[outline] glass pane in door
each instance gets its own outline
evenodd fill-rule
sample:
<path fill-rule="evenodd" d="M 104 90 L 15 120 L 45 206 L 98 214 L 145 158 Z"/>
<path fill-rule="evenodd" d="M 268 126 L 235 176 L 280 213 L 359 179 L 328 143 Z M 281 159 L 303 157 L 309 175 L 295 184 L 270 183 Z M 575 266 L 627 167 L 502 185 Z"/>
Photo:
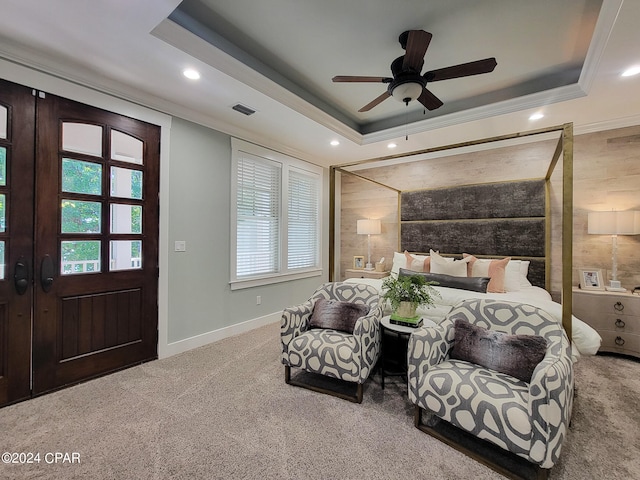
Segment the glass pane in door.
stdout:
<path fill-rule="evenodd" d="M 0 232 L 5 232 L 6 230 L 6 197 L 4 194 L 0 194 Z"/>
<path fill-rule="evenodd" d="M 0 241 L 0 280 L 6 279 L 5 278 L 5 271 L 6 267 L 5 262 L 5 243 L 4 241 Z"/>
<path fill-rule="evenodd" d="M 115 197 L 137 199 L 142 199 L 142 182 L 143 178 L 142 171 L 122 168 L 118 167 L 111 167 L 111 195 Z"/>
<path fill-rule="evenodd" d="M 120 234 L 138 234 L 142 233 L 142 206 L 137 205 L 115 204 L 111 204 L 111 225 L 110 232 Z"/>
<path fill-rule="evenodd" d="M 101 233 L 101 216 L 102 206 L 100 202 L 93 202 L 63 199 L 61 206 L 61 233 Z"/>
<path fill-rule="evenodd" d="M 0 186 L 5 186 L 6 184 L 6 148 L 4 147 L 0 147 Z"/>
<path fill-rule="evenodd" d="M 113 271 L 122 270 L 141 269 L 142 267 L 141 257 L 142 247 L 142 240 L 123 240 L 119 241 L 110 241 L 110 270 Z"/>
<path fill-rule="evenodd" d="M 102 165 L 96 163 L 77 160 L 67 158 L 63 158 L 62 163 L 62 191 L 66 192 L 96 195 L 102 194 Z"/>
<path fill-rule="evenodd" d="M 143 142 L 136 138 L 118 131 L 112 129 L 111 136 L 111 159 L 142 165 L 143 161 Z"/>
<path fill-rule="evenodd" d="M 0 106 L 0 138 L 2 139 L 6 139 L 7 137 L 8 111 L 7 108 L 1 105 Z"/>
<path fill-rule="evenodd" d="M 60 271 L 61 275 L 65 275 L 100 272 L 101 270 L 100 259 L 101 241 L 61 241 L 61 267 Z"/>
<path fill-rule="evenodd" d="M 62 129 L 62 144 L 63 150 L 97 156 L 102 156 L 102 134 L 103 130 L 101 126 L 88 124 L 68 122 L 63 122 Z"/>

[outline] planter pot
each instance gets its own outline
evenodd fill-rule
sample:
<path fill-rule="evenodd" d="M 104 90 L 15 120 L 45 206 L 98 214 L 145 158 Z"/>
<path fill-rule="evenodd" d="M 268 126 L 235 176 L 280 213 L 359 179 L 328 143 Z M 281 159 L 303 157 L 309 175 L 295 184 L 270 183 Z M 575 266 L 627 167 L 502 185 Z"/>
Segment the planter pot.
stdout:
<path fill-rule="evenodd" d="M 416 316 L 417 303 L 413 302 L 409 302 L 403 301 L 397 309 L 395 313 L 398 316 L 404 318 L 412 318 Z"/>

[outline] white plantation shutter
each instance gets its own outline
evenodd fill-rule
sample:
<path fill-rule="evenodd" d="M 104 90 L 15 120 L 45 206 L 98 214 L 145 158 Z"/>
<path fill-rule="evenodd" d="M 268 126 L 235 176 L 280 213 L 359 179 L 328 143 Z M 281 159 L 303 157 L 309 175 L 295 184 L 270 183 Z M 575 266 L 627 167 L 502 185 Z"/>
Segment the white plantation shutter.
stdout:
<path fill-rule="evenodd" d="M 281 168 L 280 164 L 262 158 L 244 155 L 238 159 L 237 178 L 237 237 L 236 274 L 238 278 L 242 277 L 278 273 L 279 269 L 281 182 Z"/>
<path fill-rule="evenodd" d="M 323 275 L 321 247 L 323 169 L 319 167 L 272 150 L 237 139 L 232 139 L 231 221 L 236 225 L 231 230 L 230 286 L 233 290 Z"/>
<path fill-rule="evenodd" d="M 291 270 L 318 266 L 319 216 L 319 198 L 320 180 L 318 175 L 293 168 L 289 169 L 288 185 L 288 208 L 287 212 L 288 252 L 287 268 Z"/>

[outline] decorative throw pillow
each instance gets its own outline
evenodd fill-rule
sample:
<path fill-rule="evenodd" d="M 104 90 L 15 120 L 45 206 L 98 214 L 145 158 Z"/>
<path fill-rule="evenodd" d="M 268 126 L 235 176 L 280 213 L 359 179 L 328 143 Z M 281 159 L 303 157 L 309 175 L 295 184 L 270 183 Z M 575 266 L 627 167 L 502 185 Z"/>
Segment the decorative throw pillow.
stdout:
<path fill-rule="evenodd" d="M 505 293 L 505 272 L 507 265 L 511 259 L 510 256 L 500 260 L 482 259 L 478 259 L 472 255 L 463 253 L 463 258 L 468 259 L 468 276 L 473 276 L 490 277 L 491 280 L 486 291 L 492 293 Z"/>
<path fill-rule="evenodd" d="M 363 304 L 359 304 L 343 301 L 329 300 L 321 298 L 315 301 L 312 315 L 310 321 L 310 328 L 332 329 L 342 331 L 349 333 L 353 333 L 356 322 L 359 318 L 368 314 L 369 310 L 369 306 Z"/>
<path fill-rule="evenodd" d="M 391 271 L 391 276 L 397 278 L 398 273 L 400 268 L 406 268 L 406 258 L 404 254 L 398 252 L 394 252 L 393 261 Z"/>
<path fill-rule="evenodd" d="M 431 273 L 435 273 L 444 274 L 461 277 L 467 277 L 467 264 L 471 259 L 464 258 L 461 260 L 453 260 L 443 257 L 433 250 L 430 250 L 431 263 L 431 267 L 430 269 Z"/>
<path fill-rule="evenodd" d="M 512 376 L 528 383 L 536 367 L 542 360 L 546 354 L 547 346 L 546 340 L 540 336 L 530 335 L 511 335 L 500 332 L 488 330 L 482 327 L 470 324 L 467 320 L 456 319 L 454 323 L 455 335 L 454 345 L 450 353 L 450 358 L 463 360 Z"/>
<path fill-rule="evenodd" d="M 411 270 L 417 272 L 430 272 L 430 266 L 431 258 L 430 256 L 414 255 L 405 250 L 404 253 L 406 260 L 406 269 Z"/>
<path fill-rule="evenodd" d="M 486 293 L 488 284 L 491 278 L 487 277 L 461 277 L 444 274 L 430 273 L 424 272 L 422 273 L 411 271 L 404 269 L 400 269 L 399 273 L 399 277 L 414 275 L 420 275 L 430 282 L 437 282 L 437 286 Z"/>

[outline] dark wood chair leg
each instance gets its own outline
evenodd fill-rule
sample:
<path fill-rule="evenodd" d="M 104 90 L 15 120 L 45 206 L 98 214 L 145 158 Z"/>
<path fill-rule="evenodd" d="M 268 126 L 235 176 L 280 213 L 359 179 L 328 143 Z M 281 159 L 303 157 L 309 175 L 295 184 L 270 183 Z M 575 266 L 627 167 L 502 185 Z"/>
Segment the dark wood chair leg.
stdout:
<path fill-rule="evenodd" d="M 415 405 L 414 414 L 414 426 L 418 428 L 420 428 L 419 427 L 421 423 L 421 412 L 422 412 L 421 408 L 417 405 Z"/>
<path fill-rule="evenodd" d="M 356 396 L 357 403 L 362 403 L 363 397 L 363 385 L 362 383 L 358 383 L 357 385 L 357 389 Z"/>
<path fill-rule="evenodd" d="M 291 367 L 287 365 L 285 365 L 285 383 L 289 384 L 290 383 L 291 375 Z"/>

